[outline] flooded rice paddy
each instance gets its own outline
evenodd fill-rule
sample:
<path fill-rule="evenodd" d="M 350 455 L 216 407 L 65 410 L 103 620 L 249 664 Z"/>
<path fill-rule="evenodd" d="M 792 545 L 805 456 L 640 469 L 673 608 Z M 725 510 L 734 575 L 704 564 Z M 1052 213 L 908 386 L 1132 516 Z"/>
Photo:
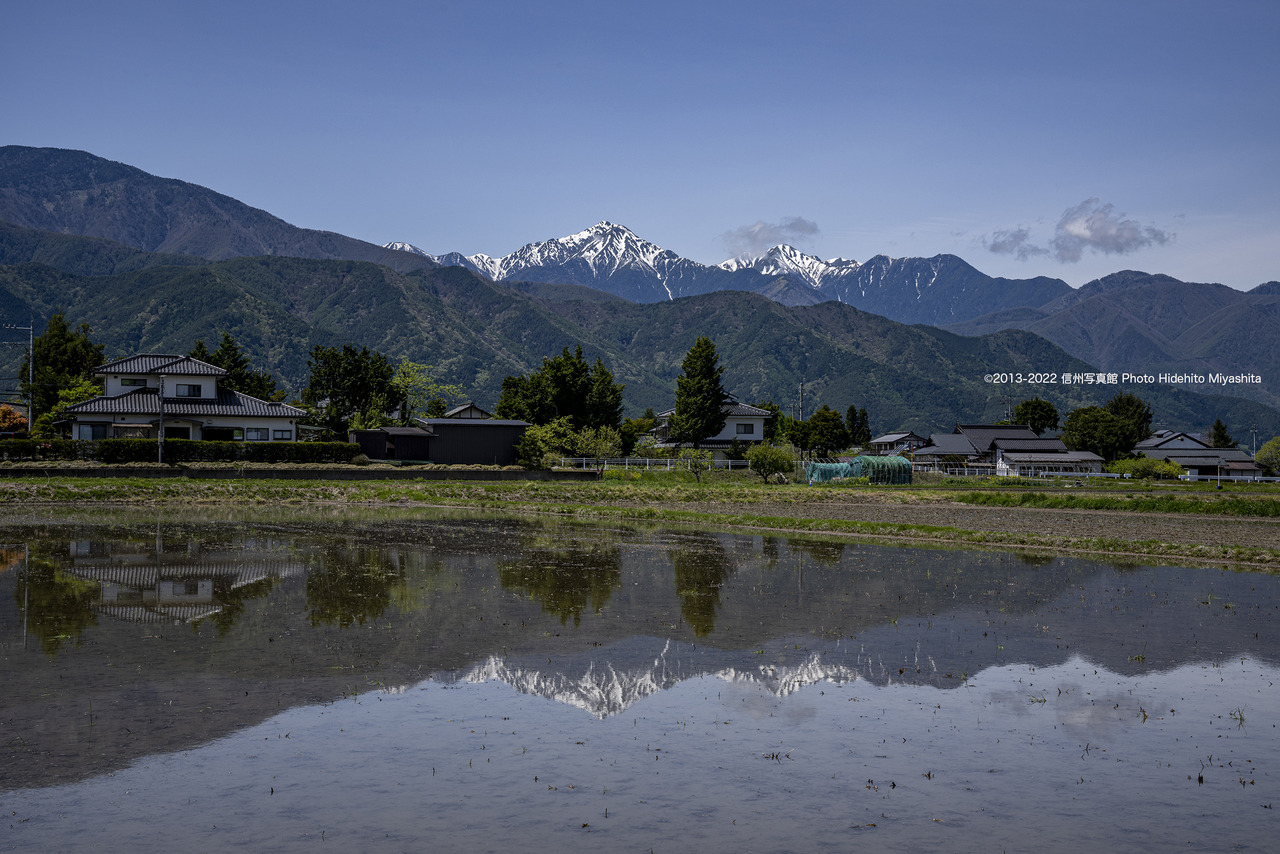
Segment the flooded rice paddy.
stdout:
<path fill-rule="evenodd" d="M 175 512 L 49 513 L 0 521 L 0 837 L 6 850 L 138 850 L 561 851 L 1023 851 L 1274 850 L 1280 794 L 1280 578 L 1217 568 L 1154 567 L 989 552 L 912 549 L 819 539 L 406 511 L 237 515 L 196 520 Z"/>

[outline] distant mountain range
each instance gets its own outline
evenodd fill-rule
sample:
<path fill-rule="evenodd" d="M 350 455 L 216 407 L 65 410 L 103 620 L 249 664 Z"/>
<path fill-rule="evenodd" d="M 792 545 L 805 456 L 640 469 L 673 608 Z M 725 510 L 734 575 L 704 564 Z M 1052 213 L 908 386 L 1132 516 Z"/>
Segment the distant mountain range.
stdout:
<path fill-rule="evenodd" d="M 452 253 L 436 257 L 408 243 L 388 243 L 385 248 L 414 253 L 441 266 L 463 266 L 496 281 L 523 281 L 576 284 L 603 290 L 635 302 L 656 302 L 722 290 L 757 292 L 786 305 L 810 305 L 833 300 L 906 323 L 946 324 L 971 319 L 994 311 L 1023 306 L 1039 306 L 1072 293 L 1070 286 L 1058 279 L 1007 280 L 988 277 L 954 255 L 894 259 L 878 255 L 864 264 L 845 259 L 821 260 L 784 244 L 755 259 L 732 259 L 711 267 L 681 257 L 635 235 L 627 227 L 605 221 L 577 234 L 526 245 L 503 258 Z"/>
<path fill-rule="evenodd" d="M 429 255 L 407 244 L 378 246 L 327 232 L 300 229 L 210 190 L 75 151 L 0 147 L 0 312 L 7 323 L 64 309 L 72 323 L 88 322 L 113 355 L 144 349 L 182 351 L 225 330 L 235 335 L 258 362 L 296 390 L 304 379 L 310 346 L 354 343 L 438 366 L 443 376 L 493 404 L 503 376 L 536 368 L 544 356 L 578 344 L 605 359 L 626 387 L 629 408 L 668 407 L 680 360 L 698 335 L 710 335 L 720 350 L 731 392 L 750 402 L 766 399 L 791 407 L 804 380 L 807 412 L 819 404 L 868 406 L 875 429 L 938 430 L 956 422 L 998 418 L 1009 401 L 1042 394 L 1064 409 L 1108 398 L 1118 387 L 999 387 L 982 381 L 987 372 L 1192 370 L 1196 366 L 1264 374 L 1264 387 L 1231 389 L 1276 407 L 1279 285 L 1270 282 L 1249 293 L 1133 273 L 1119 273 L 1075 291 L 1057 279 L 1006 280 L 986 276 L 956 257 L 822 261 L 784 245 L 760 257 L 704 266 L 641 239 L 624 227 L 606 222 L 569 237 L 530 244 L 505 257 Z M 1251 423 L 1280 433 L 1280 413 L 1232 398 L 1209 399 L 1160 385 L 1134 388 L 1159 407 L 1164 425 L 1202 429 L 1220 415 L 1238 435 Z M 12 361 L 16 348 L 2 348 L 0 365 Z M 948 326 L 951 332 L 903 323 Z"/>
<path fill-rule="evenodd" d="M 0 221 L 43 231 L 101 238 L 146 251 L 216 260 L 248 256 L 283 256 L 371 261 L 404 271 L 433 265 L 425 259 L 331 232 L 297 228 L 266 212 L 195 184 L 153 176 L 139 169 L 82 152 L 62 149 L 0 146 Z"/>
<path fill-rule="evenodd" d="M 946 327 L 963 335 L 978 335 L 1008 329 L 1023 329 L 1044 337 L 1075 356 L 1106 371 L 1141 373 L 1157 377 L 1162 373 L 1207 376 L 1214 373 L 1229 375 L 1259 375 L 1264 383 L 1239 387 L 1233 392 L 1280 407 L 1280 282 L 1268 282 L 1245 293 L 1220 284 L 1186 283 L 1167 276 L 1125 270 L 1090 283 L 1040 307 L 1008 309 Z M 1193 390 L 1203 390 L 1204 382 L 1185 384 Z"/>

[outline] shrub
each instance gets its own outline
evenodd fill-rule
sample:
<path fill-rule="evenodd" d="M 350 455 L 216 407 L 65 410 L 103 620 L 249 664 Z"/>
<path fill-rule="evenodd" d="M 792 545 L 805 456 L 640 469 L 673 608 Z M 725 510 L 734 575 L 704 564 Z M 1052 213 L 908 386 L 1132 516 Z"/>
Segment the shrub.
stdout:
<path fill-rule="evenodd" d="M 1182 467 L 1173 462 L 1142 457 L 1132 459 L 1118 460 L 1106 465 L 1106 470 L 1110 473 L 1128 475 L 1133 478 L 1144 479 L 1175 479 L 1186 473 Z"/>
<path fill-rule="evenodd" d="M 169 463 L 214 462 L 246 462 L 347 463 L 361 451 L 359 445 L 343 442 L 265 442 L 203 441 L 171 439 L 164 442 L 164 462 Z M 15 460 L 31 460 L 50 459 L 95 461 L 106 464 L 118 464 L 157 461 L 157 448 L 155 440 L 141 439 L 106 439 L 94 441 L 64 440 L 12 440 L 0 440 L 0 459 Z"/>
<path fill-rule="evenodd" d="M 769 445 L 760 444 L 751 448 L 746 454 L 750 469 L 761 476 L 766 484 L 774 474 L 784 476 L 794 471 L 795 461 L 793 454 L 785 448 Z"/>

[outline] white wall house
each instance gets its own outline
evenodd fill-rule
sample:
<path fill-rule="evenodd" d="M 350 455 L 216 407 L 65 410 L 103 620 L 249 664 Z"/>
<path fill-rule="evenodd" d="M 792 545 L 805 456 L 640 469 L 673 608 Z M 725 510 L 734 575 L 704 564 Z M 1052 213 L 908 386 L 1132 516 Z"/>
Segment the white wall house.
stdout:
<path fill-rule="evenodd" d="M 699 442 L 700 449 L 716 451 L 723 451 L 735 440 L 748 445 L 764 441 L 764 425 L 772 414 L 770 411 L 734 401 L 725 407 L 726 424 L 719 434 Z M 657 414 L 658 425 L 652 432 L 659 447 L 672 447 L 669 437 L 669 419 L 675 413 L 673 409 Z"/>
<path fill-rule="evenodd" d="M 157 438 L 162 414 L 165 439 L 244 441 L 297 441 L 297 421 L 306 414 L 301 409 L 282 403 L 266 401 L 219 387 L 226 370 L 187 356 L 159 354 L 140 354 L 105 364 L 94 372 L 104 381 L 104 394 L 69 408 L 66 415 L 73 439 L 136 438 Z"/>

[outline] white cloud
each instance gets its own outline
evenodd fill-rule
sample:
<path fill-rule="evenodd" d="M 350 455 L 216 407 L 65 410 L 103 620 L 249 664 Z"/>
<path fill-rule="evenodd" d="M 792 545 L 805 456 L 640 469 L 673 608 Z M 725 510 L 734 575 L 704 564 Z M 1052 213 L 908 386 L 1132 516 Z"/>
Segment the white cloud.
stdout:
<path fill-rule="evenodd" d="M 1098 198 L 1091 198 L 1066 211 L 1058 223 L 1052 243 L 1055 258 L 1064 263 L 1077 263 L 1086 249 L 1107 254 L 1126 254 L 1154 245 L 1164 245 L 1173 239 L 1173 235 L 1115 213 L 1114 204 L 1101 204 Z"/>
<path fill-rule="evenodd" d="M 820 229 L 816 223 L 800 217 L 788 217 L 777 223 L 768 223 L 761 221 L 726 232 L 720 236 L 734 257 L 753 256 L 761 255 L 770 248 L 781 243 L 797 244 L 820 233 Z"/>
<path fill-rule="evenodd" d="M 1090 198 L 1063 212 L 1048 248 L 1032 242 L 1030 229 L 1026 227 L 993 232 L 991 236 L 983 239 L 983 245 L 992 253 L 1012 255 L 1024 261 L 1031 257 L 1052 253 L 1060 263 L 1078 263 L 1086 251 L 1107 254 L 1127 254 L 1155 245 L 1165 245 L 1173 240 L 1174 234 L 1138 222 L 1116 213 L 1114 205 L 1101 203 L 1098 198 Z"/>

